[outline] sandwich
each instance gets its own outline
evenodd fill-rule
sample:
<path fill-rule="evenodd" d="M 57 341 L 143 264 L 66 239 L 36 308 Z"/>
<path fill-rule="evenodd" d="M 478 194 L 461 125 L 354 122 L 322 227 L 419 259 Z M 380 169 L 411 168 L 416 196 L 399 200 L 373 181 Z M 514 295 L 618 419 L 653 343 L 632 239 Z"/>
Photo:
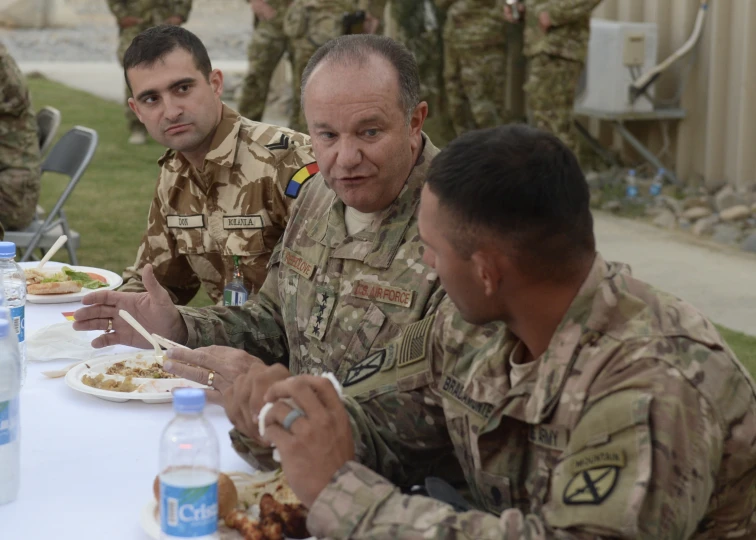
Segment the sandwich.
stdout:
<path fill-rule="evenodd" d="M 73 293 L 79 292 L 82 288 L 95 289 L 108 286 L 105 278 L 96 274 L 92 274 L 76 271 L 69 267 L 65 266 L 58 271 L 52 271 L 48 272 L 34 268 L 24 270 L 28 293 L 38 295 L 49 295 Z"/>

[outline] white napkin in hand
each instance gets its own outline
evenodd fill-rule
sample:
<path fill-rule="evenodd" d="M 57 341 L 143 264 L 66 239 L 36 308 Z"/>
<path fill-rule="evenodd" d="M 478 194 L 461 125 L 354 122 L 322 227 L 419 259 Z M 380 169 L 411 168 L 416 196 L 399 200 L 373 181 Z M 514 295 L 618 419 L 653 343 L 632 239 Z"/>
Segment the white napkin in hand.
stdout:
<path fill-rule="evenodd" d="M 27 355 L 27 360 L 41 362 L 62 359 L 87 360 L 109 351 L 113 346 L 100 349 L 96 349 L 91 346 L 92 332 L 78 332 L 73 329 L 73 322 L 64 322 L 44 327 L 34 332 L 26 339 Z"/>
<path fill-rule="evenodd" d="M 268 402 L 262 407 L 258 416 L 258 426 L 260 438 L 265 436 L 265 418 L 273 406 L 273 402 Z M 321 376 L 329 380 L 339 396 L 339 398 L 343 400 L 343 390 L 341 385 L 333 373 L 329 372 L 321 373 Z M 289 398 L 282 399 L 282 401 L 294 409 L 302 410 L 296 406 L 293 400 Z M 277 448 L 273 445 L 274 448 L 272 457 L 276 462 L 280 462 L 280 454 Z"/>

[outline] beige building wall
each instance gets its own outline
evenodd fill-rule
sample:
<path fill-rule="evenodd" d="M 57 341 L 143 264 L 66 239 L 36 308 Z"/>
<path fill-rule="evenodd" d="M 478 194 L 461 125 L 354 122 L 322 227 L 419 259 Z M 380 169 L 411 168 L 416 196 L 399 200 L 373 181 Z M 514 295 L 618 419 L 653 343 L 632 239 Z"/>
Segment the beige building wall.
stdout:
<path fill-rule="evenodd" d="M 703 182 L 710 190 L 727 183 L 742 191 L 756 189 L 756 0 L 710 0 L 702 36 L 694 51 L 695 59 L 684 82 L 686 58 L 682 59 L 657 82 L 657 98 L 672 98 L 681 83 L 685 84 L 681 105 L 687 112 L 687 119 L 670 124 L 669 146 L 663 161 L 674 167 L 680 179 L 687 183 Z M 595 10 L 594 17 L 615 20 L 657 22 L 659 31 L 659 62 L 683 44 L 691 34 L 700 4 L 699 0 L 604 0 Z M 634 130 L 653 150 L 663 150 L 664 142 L 659 123 L 649 123 Z M 593 122 L 590 127 L 605 140 L 610 136 L 610 130 Z M 614 144 L 619 145 L 615 137 Z"/>

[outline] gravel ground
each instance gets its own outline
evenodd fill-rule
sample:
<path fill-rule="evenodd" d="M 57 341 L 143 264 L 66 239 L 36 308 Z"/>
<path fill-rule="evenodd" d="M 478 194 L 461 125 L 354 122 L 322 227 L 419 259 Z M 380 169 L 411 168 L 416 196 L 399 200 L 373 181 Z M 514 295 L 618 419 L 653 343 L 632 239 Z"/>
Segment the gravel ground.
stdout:
<path fill-rule="evenodd" d="M 18 62 L 39 62 L 56 61 L 79 62 L 106 62 L 116 60 L 117 30 L 114 19 L 108 8 L 105 0 L 67 0 L 66 4 L 76 13 L 78 19 L 75 28 L 19 29 L 0 28 L 0 39 L 8 48 Z M 248 4 L 242 0 L 194 0 L 187 27 L 201 38 L 207 47 L 212 60 L 245 60 L 247 43 L 251 34 L 251 16 Z"/>

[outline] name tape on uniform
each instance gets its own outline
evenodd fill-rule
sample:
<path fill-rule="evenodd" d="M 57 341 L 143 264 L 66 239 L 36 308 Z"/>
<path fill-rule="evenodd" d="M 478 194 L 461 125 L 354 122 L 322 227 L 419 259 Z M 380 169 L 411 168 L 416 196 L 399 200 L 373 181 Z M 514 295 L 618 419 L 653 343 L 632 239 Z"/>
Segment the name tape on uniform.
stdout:
<path fill-rule="evenodd" d="M 166 216 L 167 222 L 167 226 L 170 228 L 189 229 L 196 228 L 204 228 L 205 224 L 204 215 L 200 214 L 194 215 L 170 215 Z"/>
<path fill-rule="evenodd" d="M 470 410 L 486 419 L 491 413 L 493 409 L 493 405 L 488 403 L 480 402 L 468 396 L 464 391 L 464 386 L 462 382 L 450 375 L 446 375 L 443 381 L 441 388 L 442 392 L 449 396 Z"/>
<path fill-rule="evenodd" d="M 395 305 L 407 308 L 411 308 L 414 293 L 413 291 L 379 284 L 373 282 L 357 281 L 354 286 L 352 295 L 358 298 Z"/>
<path fill-rule="evenodd" d="M 226 230 L 251 229 L 264 229 L 264 222 L 261 215 L 240 215 L 236 216 L 223 216 L 223 228 Z"/>
<path fill-rule="evenodd" d="M 315 265 L 295 253 L 288 248 L 284 249 L 282 260 L 284 264 L 306 279 L 310 279 L 314 273 Z"/>
<path fill-rule="evenodd" d="M 563 450 L 566 448 L 569 436 L 569 431 L 564 426 L 535 425 L 530 427 L 529 432 L 529 441 L 535 445 L 555 450 Z"/>

